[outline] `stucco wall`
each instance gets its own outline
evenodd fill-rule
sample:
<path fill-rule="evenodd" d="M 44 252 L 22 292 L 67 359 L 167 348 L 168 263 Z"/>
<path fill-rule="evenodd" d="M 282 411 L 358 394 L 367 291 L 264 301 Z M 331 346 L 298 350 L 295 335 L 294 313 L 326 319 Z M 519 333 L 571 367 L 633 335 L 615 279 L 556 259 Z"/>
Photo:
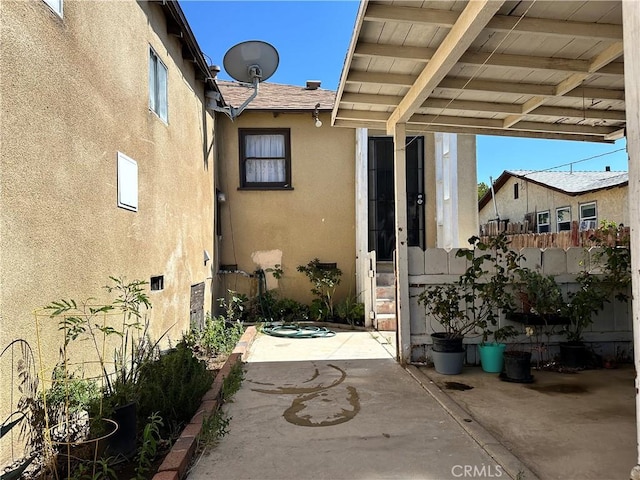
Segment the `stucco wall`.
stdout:
<path fill-rule="evenodd" d="M 159 5 L 143 2 L 64 2 L 64 19 L 57 16 L 41 1 L 2 1 L 1 78 L 2 143 L 0 193 L 0 313 L 1 317 L 0 348 L 16 338 L 27 339 L 35 351 L 40 346 L 47 369 L 57 360 L 60 339 L 55 321 L 44 325 L 38 345 L 32 311 L 54 300 L 65 298 L 104 300 L 108 275 L 147 280 L 152 276 L 164 275 L 164 290 L 150 293 L 153 306 L 150 316 L 154 338 L 170 328 L 169 338 L 176 341 L 189 324 L 190 285 L 204 282 L 206 286 L 205 298 L 210 297 L 210 264 L 204 267 L 203 250 L 213 251 L 213 157 L 206 153 L 213 136 L 213 118 L 203 112 L 204 84 L 195 79 L 194 65 L 182 59 L 179 39 L 166 34 L 165 18 Z M 168 68 L 168 126 L 148 109 L 148 45 L 152 46 Z M 117 207 L 116 153 L 120 151 L 138 162 L 139 212 L 132 212 Z M 2 418 L 10 404 L 7 384 L 12 363 L 2 358 Z"/>
<path fill-rule="evenodd" d="M 557 231 L 556 215 L 555 208 L 571 206 L 572 220 L 579 221 L 580 215 L 579 205 L 585 203 L 596 201 L 598 222 L 604 220 L 613 221 L 627 225 L 629 221 L 627 193 L 629 187 L 625 186 L 573 196 L 569 195 L 524 180 L 511 177 L 496 194 L 496 201 L 499 215 L 501 219 L 508 219 L 512 222 L 523 222 L 525 213 L 550 210 L 551 228 L 552 233 Z M 490 220 L 496 218 L 493 202 L 489 201 L 479 212 L 480 225 L 486 223 Z M 514 200 L 514 185 L 517 181 L 519 185 L 519 198 Z"/>
<path fill-rule="evenodd" d="M 317 257 L 322 262 L 335 262 L 343 272 L 341 284 L 336 296 L 337 300 L 344 299 L 348 293 L 355 293 L 355 130 L 330 127 L 329 113 L 321 113 L 322 127 L 316 128 L 310 113 L 285 113 L 277 114 L 245 110 L 232 124 L 228 119 L 220 120 L 218 131 L 219 147 L 219 188 L 226 194 L 226 200 L 221 209 L 221 264 L 237 264 L 239 270 L 252 274 L 258 269 L 280 264 L 284 273 L 282 279 L 276 283 L 271 275 L 267 274 L 271 287 L 277 286 L 281 296 L 291 298 L 309 304 L 313 298 L 310 292 L 311 284 L 296 268 Z M 289 128 L 291 141 L 291 170 L 293 190 L 240 190 L 238 128 Z M 219 275 L 222 287 L 249 294 L 256 293 L 255 281 L 239 274 Z"/>

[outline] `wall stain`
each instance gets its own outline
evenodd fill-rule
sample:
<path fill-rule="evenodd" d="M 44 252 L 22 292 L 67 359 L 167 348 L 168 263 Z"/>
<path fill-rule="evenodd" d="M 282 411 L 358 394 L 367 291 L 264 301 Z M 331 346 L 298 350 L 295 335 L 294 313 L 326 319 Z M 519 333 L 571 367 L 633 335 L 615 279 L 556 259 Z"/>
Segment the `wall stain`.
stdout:
<path fill-rule="evenodd" d="M 316 386 L 310 387 L 282 386 L 273 390 L 253 388 L 252 391 L 268 394 L 293 394 L 297 395 L 313 393 L 332 388 L 340 384 L 345 380 L 347 375 L 345 371 L 336 366 L 329 364 L 328 366 L 340 372 L 341 374 L 340 378 L 328 385 L 320 384 Z M 314 374 L 310 379 L 309 379 L 302 383 L 307 383 L 320 376 L 317 367 Z"/>
<path fill-rule="evenodd" d="M 318 392 L 307 395 L 301 395 L 294 399 L 291 406 L 284 412 L 283 416 L 288 422 L 298 426 L 315 427 L 321 427 L 332 426 L 344 423 L 354 418 L 360 410 L 361 406 L 359 396 L 355 388 L 351 386 L 347 386 L 348 394 L 347 400 L 353 409 L 349 410 L 342 408 L 330 418 L 328 415 L 326 420 L 316 421 L 312 421 L 312 415 L 298 415 L 308 407 L 307 403 L 318 397 L 321 394 Z"/>
<path fill-rule="evenodd" d="M 280 395 L 285 394 L 298 395 L 283 413 L 285 420 L 294 425 L 308 427 L 322 427 L 338 425 L 351 420 L 358 414 L 361 408 L 359 395 L 355 387 L 346 386 L 346 400 L 350 405 L 352 409 L 346 409 L 336 404 L 336 400 L 329 397 L 328 390 L 342 384 L 347 377 L 347 373 L 342 369 L 329 363 L 328 366 L 340 373 L 340 377 L 327 385 L 320 383 L 314 386 L 305 387 L 288 384 L 272 389 L 254 388 L 250 390 L 260 393 Z M 322 376 L 320 370 L 316 367 L 312 376 L 300 383 L 307 384 L 316 380 Z M 249 380 L 254 385 L 275 386 L 271 383 L 265 383 Z M 315 407 L 316 411 L 308 414 Z M 306 410 L 307 414 L 300 414 Z M 319 408 L 324 403 L 325 407 Z"/>

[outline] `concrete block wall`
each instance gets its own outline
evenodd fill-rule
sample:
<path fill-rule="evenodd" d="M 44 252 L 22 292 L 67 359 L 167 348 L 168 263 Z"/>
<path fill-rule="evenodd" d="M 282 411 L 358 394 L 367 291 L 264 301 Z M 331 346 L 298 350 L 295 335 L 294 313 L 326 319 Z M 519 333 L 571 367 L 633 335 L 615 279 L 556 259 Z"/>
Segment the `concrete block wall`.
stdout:
<path fill-rule="evenodd" d="M 418 297 L 428 286 L 456 282 L 467 266 L 466 259 L 456 256 L 458 249 L 428 249 L 424 251 L 412 246 L 409 250 L 409 291 L 410 297 L 412 362 L 421 363 L 430 360 L 431 342 L 430 333 L 443 330 L 436 320 L 426 314 L 424 307 L 418 303 Z M 598 256 L 600 251 L 595 247 L 588 249 L 574 247 L 566 250 L 560 249 L 544 249 L 526 248 L 520 251 L 523 256 L 520 266 L 538 270 L 544 274 L 554 276 L 565 294 L 577 288 L 575 281 L 576 275 L 585 269 L 593 273 L 602 273 Z M 611 303 L 607 303 L 604 309 L 594 316 L 592 326 L 585 331 L 585 339 L 597 353 L 606 356 L 625 355 L 629 357 L 632 353 L 632 327 L 631 304 L 611 299 Z M 558 352 L 558 342 L 565 340 L 560 327 L 555 327 L 550 335 L 541 335 L 540 338 L 545 344 L 547 358 L 553 358 Z M 472 364 L 479 364 L 476 345 L 482 340 L 478 335 L 466 337 L 467 351 L 467 363 Z M 499 326 L 512 325 L 519 331 L 523 332 L 513 343 L 529 346 L 536 341 L 524 335 L 524 325 L 500 317 Z"/>

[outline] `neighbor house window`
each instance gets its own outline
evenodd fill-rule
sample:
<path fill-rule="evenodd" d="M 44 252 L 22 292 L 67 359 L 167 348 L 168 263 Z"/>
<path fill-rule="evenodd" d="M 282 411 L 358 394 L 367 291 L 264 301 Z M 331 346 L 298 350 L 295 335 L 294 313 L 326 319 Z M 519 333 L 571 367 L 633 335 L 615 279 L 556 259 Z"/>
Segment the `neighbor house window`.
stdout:
<path fill-rule="evenodd" d="M 571 231 L 571 207 L 562 207 L 556 209 L 556 216 L 557 230 L 558 232 L 563 231 Z"/>
<path fill-rule="evenodd" d="M 547 211 L 537 213 L 537 229 L 538 233 L 546 233 L 550 232 L 550 213 L 551 212 Z"/>
<path fill-rule="evenodd" d="M 57 14 L 61 17 L 63 16 L 63 0 L 44 0 L 45 3 Z"/>
<path fill-rule="evenodd" d="M 597 213 L 596 202 L 588 202 L 580 205 L 580 229 L 581 231 L 593 229 L 597 228 Z"/>
<path fill-rule="evenodd" d="M 273 188 L 278 189 L 291 188 L 290 153 L 290 134 L 289 129 L 239 129 L 240 167 L 241 176 L 240 181 L 241 188 Z"/>
<path fill-rule="evenodd" d="M 513 188 L 514 196 L 513 194 L 514 199 L 518 199 L 519 197 L 519 184 L 517 183 L 514 184 L 514 190 Z"/>
<path fill-rule="evenodd" d="M 138 210 L 138 169 L 137 162 L 129 157 L 118 151 L 117 158 L 117 206 L 134 212 Z"/>
<path fill-rule="evenodd" d="M 149 108 L 153 111 L 164 121 L 168 122 L 167 107 L 167 68 L 162 62 L 151 47 L 149 53 Z"/>

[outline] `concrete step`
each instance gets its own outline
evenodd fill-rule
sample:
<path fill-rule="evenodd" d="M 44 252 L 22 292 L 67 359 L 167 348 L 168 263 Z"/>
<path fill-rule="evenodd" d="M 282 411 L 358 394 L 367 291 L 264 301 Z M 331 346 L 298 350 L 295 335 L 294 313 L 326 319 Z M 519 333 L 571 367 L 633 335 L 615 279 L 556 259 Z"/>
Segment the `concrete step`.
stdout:
<path fill-rule="evenodd" d="M 395 314 L 377 314 L 374 323 L 374 328 L 379 331 L 397 331 L 397 322 Z"/>
<path fill-rule="evenodd" d="M 383 273 L 377 272 L 376 275 L 376 285 L 379 286 L 391 286 L 395 285 L 395 274 L 393 273 Z"/>
<path fill-rule="evenodd" d="M 394 271 L 394 266 L 393 262 L 389 261 L 378 261 L 376 265 L 376 270 L 377 272 L 386 273 L 393 273 Z"/>
<path fill-rule="evenodd" d="M 376 304 L 376 313 L 383 314 L 395 314 L 396 310 L 396 304 L 395 300 L 381 299 L 377 299 Z"/>
<path fill-rule="evenodd" d="M 376 298 L 381 299 L 386 299 L 395 300 L 395 286 L 377 286 L 376 289 Z"/>

